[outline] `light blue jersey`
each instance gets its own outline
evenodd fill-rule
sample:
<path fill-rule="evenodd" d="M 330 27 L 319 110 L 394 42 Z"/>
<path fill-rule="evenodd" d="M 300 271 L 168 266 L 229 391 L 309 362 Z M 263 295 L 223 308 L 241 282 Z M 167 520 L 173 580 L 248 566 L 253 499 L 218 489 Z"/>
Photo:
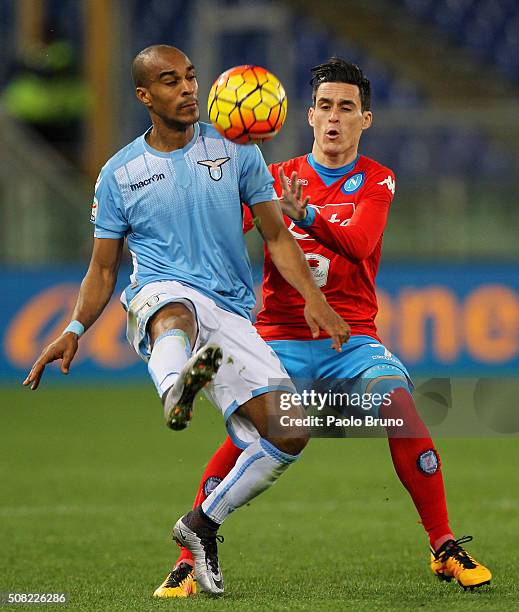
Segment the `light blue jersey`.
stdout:
<path fill-rule="evenodd" d="M 250 264 L 244 241 L 242 225 L 242 201 L 250 206 L 273 199 L 273 180 L 257 147 L 237 145 L 225 139 L 209 124 L 196 123 L 193 138 L 184 148 L 167 153 L 157 151 L 149 146 L 142 135 L 114 155 L 103 168 L 97 181 L 91 221 L 95 224 L 95 237 L 114 239 L 126 237 L 133 262 L 133 271 L 123 299 L 127 305 L 142 287 L 151 282 L 173 280 L 194 288 L 214 300 L 220 307 L 247 317 L 255 302 Z"/>

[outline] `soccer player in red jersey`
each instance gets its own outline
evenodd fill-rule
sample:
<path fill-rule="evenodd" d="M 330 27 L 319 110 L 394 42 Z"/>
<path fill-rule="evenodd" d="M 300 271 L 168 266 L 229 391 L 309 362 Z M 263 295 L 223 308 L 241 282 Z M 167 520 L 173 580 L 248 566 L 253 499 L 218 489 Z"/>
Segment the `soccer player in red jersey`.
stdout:
<path fill-rule="evenodd" d="M 375 281 L 380 259 L 383 234 L 395 189 L 395 175 L 390 169 L 357 152 L 362 132 L 371 126 L 370 83 L 358 67 L 339 58 L 333 58 L 312 70 L 313 103 L 308 112 L 308 120 L 314 131 L 314 144 L 310 154 L 270 166 L 287 225 L 299 243 L 328 302 L 350 324 L 352 337 L 340 353 L 333 351 L 326 333 L 312 334 L 305 322 L 304 302 L 298 293 L 283 279 L 265 249 L 263 307 L 255 323 L 258 332 L 276 352 L 292 379 L 311 379 L 318 385 L 324 378 L 330 390 L 390 398 L 381 404 L 371 406 L 371 413 L 383 419 L 402 419 L 405 425 L 401 429 L 388 420 L 386 428 L 391 456 L 397 475 L 410 494 L 429 538 L 431 549 L 431 570 L 442 580 L 456 579 L 463 588 L 474 588 L 490 582 L 491 572 L 472 558 L 462 546 L 470 537 L 456 540 L 449 525 L 440 460 L 427 428 L 417 413 L 412 395 L 412 383 L 405 367 L 380 341 L 375 324 L 377 305 Z M 203 475 L 194 505 L 198 506 L 233 466 L 245 446 L 229 425 L 229 436 L 211 459 Z M 191 552 L 183 549 L 174 569 L 154 594 L 159 597 L 182 597 L 192 592 L 193 578 Z M 246 211 L 244 218 L 245 232 L 253 226 L 252 215 Z"/>

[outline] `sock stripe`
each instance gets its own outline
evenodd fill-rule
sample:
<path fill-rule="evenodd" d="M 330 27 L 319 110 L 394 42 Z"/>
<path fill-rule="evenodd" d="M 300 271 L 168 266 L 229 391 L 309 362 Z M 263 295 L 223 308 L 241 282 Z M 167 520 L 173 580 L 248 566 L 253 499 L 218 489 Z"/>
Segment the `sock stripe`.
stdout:
<path fill-rule="evenodd" d="M 294 462 L 299 458 L 300 454 L 296 455 L 292 455 L 284 452 L 279 449 L 263 438 L 260 438 L 260 444 L 264 451 L 274 459 L 284 464 L 290 464 Z"/>
<path fill-rule="evenodd" d="M 257 453 L 249 458 L 244 463 L 240 468 L 235 476 L 215 498 L 208 509 L 206 510 L 202 507 L 206 515 L 211 515 L 221 500 L 232 486 L 240 479 L 248 468 L 256 461 L 263 458 L 265 455 L 262 453 Z"/>
<path fill-rule="evenodd" d="M 159 335 L 155 341 L 154 348 L 163 340 L 168 337 L 178 337 L 184 341 L 185 349 L 187 357 L 191 357 L 191 350 L 190 341 L 188 336 L 183 330 L 177 329 L 173 329 L 165 332 Z"/>

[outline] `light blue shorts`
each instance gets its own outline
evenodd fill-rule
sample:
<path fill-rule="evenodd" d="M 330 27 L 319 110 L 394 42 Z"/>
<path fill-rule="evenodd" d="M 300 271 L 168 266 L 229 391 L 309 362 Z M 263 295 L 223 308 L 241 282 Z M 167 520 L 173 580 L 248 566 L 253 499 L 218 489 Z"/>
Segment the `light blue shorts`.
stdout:
<path fill-rule="evenodd" d="M 413 387 L 409 373 L 401 361 L 376 339 L 365 335 L 351 337 L 339 353 L 331 347 L 332 339 L 302 341 L 292 340 L 277 340 L 268 342 L 280 359 L 299 392 L 313 389 L 325 394 L 325 392 L 363 395 L 370 391 L 370 380 L 381 377 L 392 377 L 383 385 L 382 392 L 386 392 L 400 385 L 411 391 Z M 378 415 L 378 408 L 368 412 Z M 356 412 L 352 408 L 347 413 Z M 374 389 L 375 393 L 381 389 Z M 366 413 L 364 408 L 362 414 Z"/>

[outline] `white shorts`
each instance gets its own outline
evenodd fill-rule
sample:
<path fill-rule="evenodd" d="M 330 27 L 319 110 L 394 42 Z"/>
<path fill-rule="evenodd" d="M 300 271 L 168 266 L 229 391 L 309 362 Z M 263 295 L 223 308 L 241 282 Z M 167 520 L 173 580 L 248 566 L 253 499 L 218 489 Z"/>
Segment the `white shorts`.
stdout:
<path fill-rule="evenodd" d="M 183 303 L 193 314 L 197 320 L 198 331 L 193 353 L 209 342 L 218 344 L 223 352 L 222 364 L 214 380 L 205 389 L 205 393 L 221 412 L 230 435 L 236 445 L 243 449 L 260 436 L 249 420 L 234 413 L 238 408 L 252 398 L 274 390 L 293 392 L 294 388 L 286 371 L 273 350 L 261 338 L 250 320 L 221 308 L 211 299 L 199 292 L 176 281 L 165 281 L 146 284 L 127 306 L 127 338 L 141 358 L 148 362 L 150 355 L 150 340 L 147 331 L 147 324 L 151 316 L 168 303 Z"/>

